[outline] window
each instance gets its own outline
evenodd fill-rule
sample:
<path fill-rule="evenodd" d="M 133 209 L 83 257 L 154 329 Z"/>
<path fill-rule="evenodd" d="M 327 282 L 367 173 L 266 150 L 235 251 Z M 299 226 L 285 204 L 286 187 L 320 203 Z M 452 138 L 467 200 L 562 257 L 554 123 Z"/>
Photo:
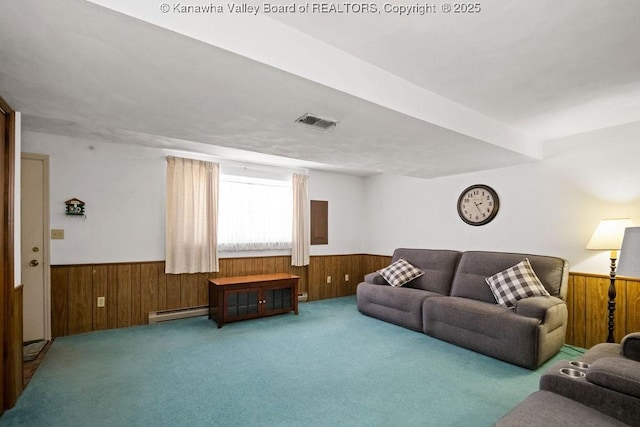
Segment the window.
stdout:
<path fill-rule="evenodd" d="M 220 175 L 218 231 L 218 247 L 220 251 L 265 250 L 291 249 L 292 233 L 293 200 L 291 180 L 279 180 L 230 175 Z"/>

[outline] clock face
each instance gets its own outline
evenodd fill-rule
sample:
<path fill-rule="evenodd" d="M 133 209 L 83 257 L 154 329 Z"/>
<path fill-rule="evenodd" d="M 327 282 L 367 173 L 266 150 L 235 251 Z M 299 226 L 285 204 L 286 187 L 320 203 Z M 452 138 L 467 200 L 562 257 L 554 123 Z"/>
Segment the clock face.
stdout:
<path fill-rule="evenodd" d="M 477 184 L 469 187 L 462 192 L 459 198 L 457 207 L 460 218 L 468 224 L 478 226 L 486 224 L 495 218 L 498 212 L 499 206 L 499 199 L 497 193 L 489 186 Z"/>

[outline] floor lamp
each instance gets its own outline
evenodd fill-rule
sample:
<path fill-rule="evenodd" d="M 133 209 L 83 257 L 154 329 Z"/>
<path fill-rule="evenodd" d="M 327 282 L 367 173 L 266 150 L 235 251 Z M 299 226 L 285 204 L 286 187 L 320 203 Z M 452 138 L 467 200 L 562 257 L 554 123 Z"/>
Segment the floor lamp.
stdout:
<path fill-rule="evenodd" d="M 616 291 L 615 284 L 617 252 L 621 249 L 625 228 L 633 226 L 633 222 L 626 218 L 620 219 L 605 219 L 600 222 L 587 245 L 585 249 L 596 250 L 610 250 L 610 283 L 608 291 L 608 308 L 609 312 L 608 321 L 608 331 L 607 342 L 615 342 L 614 333 L 614 318 Z"/>
<path fill-rule="evenodd" d="M 617 271 L 617 276 L 624 276 L 630 278 L 640 278 L 640 227 L 630 227 L 625 229 L 624 237 L 622 243 Z"/>

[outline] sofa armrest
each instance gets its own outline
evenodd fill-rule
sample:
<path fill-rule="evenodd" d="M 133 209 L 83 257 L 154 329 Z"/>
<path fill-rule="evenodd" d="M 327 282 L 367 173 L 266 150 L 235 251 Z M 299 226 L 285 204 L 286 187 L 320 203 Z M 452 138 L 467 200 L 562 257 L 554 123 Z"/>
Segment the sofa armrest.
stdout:
<path fill-rule="evenodd" d="M 546 322 L 549 308 L 566 303 L 560 299 L 552 296 L 537 296 L 535 297 L 530 297 L 519 300 L 515 307 L 515 313 L 524 316 L 538 319 L 542 322 Z"/>
<path fill-rule="evenodd" d="M 364 278 L 364 282 L 372 284 L 383 285 L 389 285 L 389 284 L 379 273 L 375 272 L 367 274 L 366 274 Z"/>
<path fill-rule="evenodd" d="M 604 357 L 593 362 L 587 371 L 586 376 L 587 381 L 600 386 L 628 395 L 640 398 L 640 362 L 635 361 L 630 359 L 613 357 Z"/>
<path fill-rule="evenodd" d="M 621 354 L 633 360 L 640 361 L 640 332 L 635 332 L 629 334 L 625 336 L 621 342 Z"/>

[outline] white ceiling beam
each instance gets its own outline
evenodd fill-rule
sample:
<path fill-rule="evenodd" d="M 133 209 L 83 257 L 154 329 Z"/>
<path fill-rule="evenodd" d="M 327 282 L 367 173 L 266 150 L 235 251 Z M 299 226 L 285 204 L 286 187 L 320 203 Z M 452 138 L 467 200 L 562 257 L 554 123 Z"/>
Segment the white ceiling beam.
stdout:
<path fill-rule="evenodd" d="M 93 3 L 257 61 L 421 120 L 470 137 L 540 160 L 543 154 L 541 141 L 524 134 L 500 122 L 431 92 L 283 24 L 262 14 L 232 13 L 227 8 L 227 4 L 221 4 L 223 11 L 212 13 L 181 13 L 173 8 L 179 3 L 161 3 L 156 0 L 87 0 Z M 161 10 L 164 5 L 169 9 L 166 13 Z"/>

